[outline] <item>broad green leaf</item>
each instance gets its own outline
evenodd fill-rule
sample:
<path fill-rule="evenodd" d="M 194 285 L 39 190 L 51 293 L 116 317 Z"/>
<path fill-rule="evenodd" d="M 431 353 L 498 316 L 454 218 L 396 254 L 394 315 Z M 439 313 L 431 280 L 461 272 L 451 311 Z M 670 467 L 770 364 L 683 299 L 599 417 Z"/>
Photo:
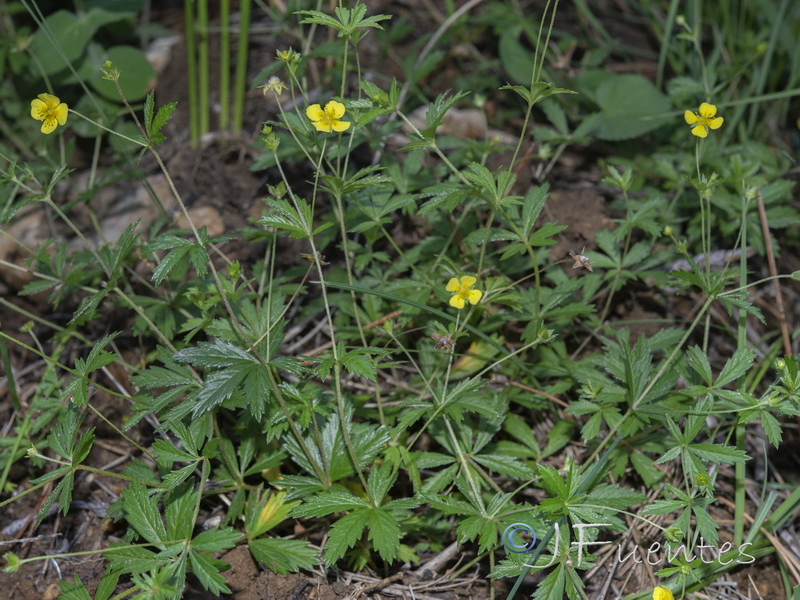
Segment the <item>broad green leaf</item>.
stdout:
<path fill-rule="evenodd" d="M 116 68 L 122 72 L 119 84 L 126 99 L 130 102 L 141 100 L 153 86 L 155 81 L 155 71 L 142 51 L 132 46 L 121 45 L 108 48 L 105 52 L 102 62 L 110 60 Z M 89 82 L 100 95 L 110 100 L 119 101 L 120 97 L 113 82 L 100 77 L 90 78 Z"/>
<path fill-rule="evenodd" d="M 534 54 L 528 49 L 523 46 L 519 39 L 522 29 L 517 26 L 513 26 L 500 37 L 498 52 L 502 67 L 515 83 L 520 84 L 520 91 L 528 92 L 528 87 L 522 86 L 530 86 L 534 67 Z"/>
<path fill-rule="evenodd" d="M 599 139 L 611 141 L 623 140 L 643 135 L 675 119 L 665 115 L 672 110 L 671 102 L 647 78 L 638 74 L 625 74 L 619 75 L 607 73 L 605 79 L 597 88 L 595 98 L 601 109 L 602 119 L 594 133 Z"/>
<path fill-rule="evenodd" d="M 69 11 L 61 9 L 46 17 L 41 27 L 34 33 L 29 50 L 38 57 L 37 63 L 45 75 L 51 75 L 66 68 L 68 64 L 75 63 L 81 55 L 94 34 L 96 27 L 89 26 L 84 15 L 80 17 Z"/>

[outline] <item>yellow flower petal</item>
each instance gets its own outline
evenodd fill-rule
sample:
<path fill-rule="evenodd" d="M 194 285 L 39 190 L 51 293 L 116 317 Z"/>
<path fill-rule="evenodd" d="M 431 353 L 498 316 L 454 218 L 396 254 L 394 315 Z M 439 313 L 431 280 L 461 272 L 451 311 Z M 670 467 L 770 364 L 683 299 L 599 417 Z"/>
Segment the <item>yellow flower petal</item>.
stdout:
<path fill-rule="evenodd" d="M 667 588 L 663 586 L 659 586 L 654 589 L 653 594 L 653 600 L 674 600 L 672 592 Z"/>
<path fill-rule="evenodd" d="M 60 125 L 65 125 L 67 119 L 68 111 L 68 105 L 64 103 L 60 103 L 56 108 L 54 113 Z"/>
<path fill-rule="evenodd" d="M 473 286 L 477 281 L 478 280 L 474 277 L 470 276 L 462 276 L 460 279 L 461 284 L 465 290 Z"/>
<path fill-rule="evenodd" d="M 716 115 L 717 109 L 715 105 L 708 103 L 704 102 L 700 105 L 699 110 L 700 116 L 706 119 L 710 119 Z"/>
<path fill-rule="evenodd" d="M 319 121 L 325 119 L 325 114 L 319 104 L 314 104 L 307 107 L 306 114 L 309 119 L 313 121 Z"/>
<path fill-rule="evenodd" d="M 458 293 L 450 298 L 449 303 L 452 307 L 459 309 L 463 309 L 465 305 L 465 301 L 462 293 Z"/>
<path fill-rule="evenodd" d="M 331 129 L 330 124 L 325 121 L 315 121 L 311 123 L 316 129 L 316 130 L 321 132 L 330 133 Z"/>
<path fill-rule="evenodd" d="M 684 117 L 687 124 L 692 124 L 696 123 L 699 119 L 699 118 L 694 112 L 687 110 L 686 110 L 684 114 Z"/>
<path fill-rule="evenodd" d="M 473 290 L 466 292 L 467 299 L 469 303 L 473 305 L 477 304 L 480 300 L 482 296 L 482 292 L 479 290 Z"/>
<path fill-rule="evenodd" d="M 704 124 L 700 124 L 695 127 L 691 130 L 691 133 L 696 136 L 702 138 L 707 138 L 707 129 Z"/>
<path fill-rule="evenodd" d="M 350 122 L 340 121 L 339 120 L 331 122 L 331 126 L 333 131 L 340 132 L 346 131 L 350 127 L 351 123 Z"/>
<path fill-rule="evenodd" d="M 58 123 L 55 117 L 50 116 L 43 120 L 41 128 L 41 132 L 45 134 L 52 133 L 56 128 Z"/>
<path fill-rule="evenodd" d="M 458 279 L 454 278 L 451 278 L 448 283 L 446 287 L 446 291 L 451 292 L 458 292 L 462 289 Z"/>
<path fill-rule="evenodd" d="M 46 103 L 39 99 L 35 99 L 31 101 L 31 117 L 37 120 L 43 120 L 47 118 L 47 112 L 48 108 Z"/>
<path fill-rule="evenodd" d="M 723 117 L 717 117 L 708 121 L 708 125 L 711 129 L 715 130 L 722 126 L 724 119 Z"/>
<path fill-rule="evenodd" d="M 328 118 L 332 120 L 337 120 L 344 116 L 345 112 L 345 106 L 339 102 L 331 100 L 325 106 L 324 111 Z"/>
<path fill-rule="evenodd" d="M 60 98 L 50 94 L 45 93 L 37 95 L 39 96 L 37 97 L 51 108 L 57 107 L 60 102 Z"/>

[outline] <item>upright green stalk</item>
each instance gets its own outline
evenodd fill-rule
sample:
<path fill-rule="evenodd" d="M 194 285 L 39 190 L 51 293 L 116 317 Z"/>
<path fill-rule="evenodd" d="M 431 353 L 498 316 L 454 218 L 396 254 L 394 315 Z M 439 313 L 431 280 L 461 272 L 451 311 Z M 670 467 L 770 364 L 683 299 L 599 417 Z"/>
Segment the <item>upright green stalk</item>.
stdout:
<path fill-rule="evenodd" d="M 197 14 L 199 57 L 199 104 L 200 108 L 199 123 L 199 134 L 202 136 L 210 131 L 209 86 L 209 59 L 208 36 L 208 11 L 207 0 L 198 0 L 198 10 Z"/>
<path fill-rule="evenodd" d="M 668 51 L 671 38 L 672 32 L 680 3 L 680 0 L 671 0 L 670 5 L 665 23 L 661 41 L 656 78 L 656 87 L 662 90 L 663 79 Z"/>
<path fill-rule="evenodd" d="M 249 45 L 249 36 L 251 5 L 251 0 L 241 0 L 240 7 L 240 23 L 238 43 L 235 82 L 234 112 L 233 113 L 233 129 L 237 132 L 242 129 L 243 121 L 245 91 L 247 83 L 247 69 Z"/>
<path fill-rule="evenodd" d="M 743 534 L 745 503 L 745 489 L 746 481 L 745 464 L 742 460 L 735 464 L 734 527 L 734 544 L 737 548 L 742 542 Z M 742 202 L 741 249 L 739 283 L 740 287 L 747 286 L 747 221 L 746 217 L 748 205 L 747 195 L 743 192 Z M 738 324 L 737 350 L 743 350 L 746 346 L 747 341 L 746 326 L 747 313 L 740 308 Z M 737 422 L 735 426 L 735 432 L 736 446 L 738 450 L 744 450 L 746 440 L 745 425 Z M 739 379 L 739 389 L 744 390 L 746 383 L 746 376 L 742 375 Z"/>
<path fill-rule="evenodd" d="M 220 0 L 221 14 L 220 65 L 220 104 L 219 129 L 223 130 L 228 127 L 229 115 L 230 111 L 229 104 L 230 68 L 230 0 Z"/>
<path fill-rule="evenodd" d="M 197 141 L 199 137 L 198 90 L 195 40 L 193 0 L 184 0 L 185 24 L 185 38 L 187 58 L 188 91 L 189 107 L 190 135 L 193 142 Z"/>

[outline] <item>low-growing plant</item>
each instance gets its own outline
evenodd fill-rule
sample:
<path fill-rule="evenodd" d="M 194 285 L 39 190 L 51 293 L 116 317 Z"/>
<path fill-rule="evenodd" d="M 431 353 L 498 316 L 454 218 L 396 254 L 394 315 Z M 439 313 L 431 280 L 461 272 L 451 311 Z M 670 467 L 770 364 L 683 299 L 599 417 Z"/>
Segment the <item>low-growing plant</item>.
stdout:
<path fill-rule="evenodd" d="M 785 445 L 783 420 L 800 414 L 800 374 L 787 329 L 756 352 L 747 327 L 767 320 L 752 292 L 799 275 L 774 273 L 756 280 L 749 259 L 776 253 L 768 230 L 797 223 L 797 211 L 783 205 L 793 186 L 780 178 L 790 166 L 780 155 L 749 139 L 732 146 L 729 110 L 743 104 L 717 102 L 723 73 L 708 74 L 713 62 L 661 53 L 677 65 L 696 61 L 701 86 L 688 105 L 667 81 L 666 92 L 643 77 L 586 71 L 572 81 L 552 81 L 544 67 L 559 2 L 548 3 L 534 30 L 527 17 L 501 46 L 500 58 L 514 81 L 494 92 L 509 106 L 522 106 L 516 146 L 439 135 L 448 112 L 471 100 L 467 90 L 444 91 L 428 98 L 423 124 L 406 107 L 406 83 L 366 77 L 359 52 L 366 37 L 391 25 L 389 15 L 371 14 L 366 4 L 295 12 L 308 49 L 316 32 L 330 31 L 340 49 L 316 102 L 307 84 L 308 53 L 282 48 L 259 83 L 275 100 L 276 115 L 265 115 L 255 165 L 269 174 L 261 214 L 245 229 L 220 237 L 197 225 L 158 151 L 177 104 L 158 106 L 151 91 L 138 115 L 127 100 L 125 60 L 103 63 L 101 78 L 115 89 L 138 133 L 123 134 L 62 103 L 55 88 L 32 99 L 30 112 L 42 134 L 60 136 L 80 120 L 135 145 L 161 168 L 189 229 L 179 230 L 163 219 L 144 233 L 132 223 L 116 241 L 95 246 L 58 202 L 57 185 L 70 176 L 63 159 L 51 171 L 6 159 L 2 184 L 13 191 L 4 220 L 30 202 L 40 202 L 69 227 L 84 248 L 71 252 L 66 239 L 47 240 L 31 250 L 26 264 L 0 263 L 33 277 L 21 294 L 42 297 L 72 314 L 65 327 L 36 318 L 56 332 L 46 348 L 29 325 L 33 346 L 11 331 L 0 331 L 7 382 L 16 412 L 13 434 L 2 439 L 2 507 L 38 493 L 37 527 L 57 508 L 63 516 L 70 511 L 81 472 L 118 480 L 120 490 L 107 512 L 122 534 L 100 550 L 5 557 L 9 573 L 32 561 L 102 554 L 107 565 L 93 598 L 180 598 L 190 576 L 211 594 L 230 594 L 223 554 L 240 544 L 273 573 L 340 567 L 386 574 L 455 542 L 470 550 L 455 576 L 480 563 L 494 599 L 496 579 L 508 578 L 512 599 L 529 573 L 542 573 L 531 596 L 538 599 L 587 598 L 587 571 L 597 566 L 600 549 L 614 541 L 620 564 L 636 520 L 650 524 L 658 537 L 644 550 L 659 585 L 627 597 L 686 598 L 717 579 L 780 549 L 772 533 L 786 526 L 800 504 L 800 493 L 764 480 L 756 513 L 745 503 L 746 464 L 760 448 L 746 437 L 758 430 L 776 450 Z M 660 153 L 609 157 L 602 182 L 614 197 L 615 228 L 597 231 L 594 244 L 552 257 L 567 227 L 547 218 L 550 184 L 529 185 L 520 174 L 530 137 L 556 150 L 541 158 L 548 174 L 567 147 L 587 140 L 622 141 L 647 135 L 664 144 Z M 650 285 L 665 305 L 679 296 L 694 299 L 694 308 L 651 335 L 637 335 L 611 316 L 622 296 Z M 45 361 L 33 403 L 19 403 L 7 348 L 18 347 Z M 90 465 L 96 426 L 103 423 L 136 455 L 121 471 Z M 229 258 L 225 245 L 235 239 L 263 247 L 263 259 L 250 265 Z M 112 398 L 130 411 L 124 422 L 113 422 L 99 407 L 97 397 Z M 62 598 L 90 599 L 86 580 L 62 581 Z M 24 461 L 39 475 L 21 486 L 11 481 L 10 467 Z M 136 338 L 137 358 L 125 357 L 117 343 Z M 85 351 L 69 362 L 64 347 L 76 339 Z M 731 536 L 721 534 L 720 512 L 732 514 Z M 125 386 L 106 374 L 113 364 L 127 374 Z M 712 334 L 726 341 L 732 352 L 713 352 Z M 796 574 L 784 553 L 787 593 Z M 698 48 L 701 29 L 686 26 Z M 493 4 L 490 14 L 506 14 L 510 7 Z M 542 115 L 553 127 L 532 124 Z M 292 253 L 288 267 L 275 259 Z"/>

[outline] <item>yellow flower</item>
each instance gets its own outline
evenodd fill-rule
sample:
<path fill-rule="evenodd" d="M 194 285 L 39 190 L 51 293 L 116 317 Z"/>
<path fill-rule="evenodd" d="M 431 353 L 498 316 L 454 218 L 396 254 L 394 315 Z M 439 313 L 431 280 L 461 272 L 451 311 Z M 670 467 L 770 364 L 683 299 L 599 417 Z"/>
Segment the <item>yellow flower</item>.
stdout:
<path fill-rule="evenodd" d="M 684 116 L 686 123 L 694 126 L 690 132 L 697 137 L 703 138 L 707 137 L 709 128 L 715 130 L 719 128 L 723 123 L 724 119 L 721 117 L 715 117 L 717 110 L 716 106 L 712 104 L 704 102 L 699 106 L 699 114 L 688 110 L 685 111 Z"/>
<path fill-rule="evenodd" d="M 340 132 L 346 131 L 350 127 L 351 123 L 338 120 L 345 115 L 345 108 L 343 104 L 332 100 L 327 103 L 323 110 L 318 103 L 310 106 L 306 109 L 306 115 L 312 122 L 317 131 L 329 133 L 333 131 Z"/>
<path fill-rule="evenodd" d="M 449 303 L 453 308 L 462 309 L 467 301 L 473 305 L 478 303 L 482 296 L 482 291 L 471 289 L 477 281 L 476 277 L 468 276 L 463 276 L 459 279 L 455 278 L 451 278 L 446 287 L 447 292 L 456 292 L 450 299 Z"/>
<path fill-rule="evenodd" d="M 68 113 L 68 107 L 66 103 L 61 103 L 59 97 L 44 93 L 38 95 L 38 99 L 31 100 L 31 117 L 37 120 L 43 121 L 41 128 L 42 133 L 48 134 L 54 131 L 58 125 L 65 125 Z"/>
<path fill-rule="evenodd" d="M 653 594 L 653 600 L 674 600 L 672 592 L 668 588 L 663 586 L 659 586 L 654 589 Z"/>

